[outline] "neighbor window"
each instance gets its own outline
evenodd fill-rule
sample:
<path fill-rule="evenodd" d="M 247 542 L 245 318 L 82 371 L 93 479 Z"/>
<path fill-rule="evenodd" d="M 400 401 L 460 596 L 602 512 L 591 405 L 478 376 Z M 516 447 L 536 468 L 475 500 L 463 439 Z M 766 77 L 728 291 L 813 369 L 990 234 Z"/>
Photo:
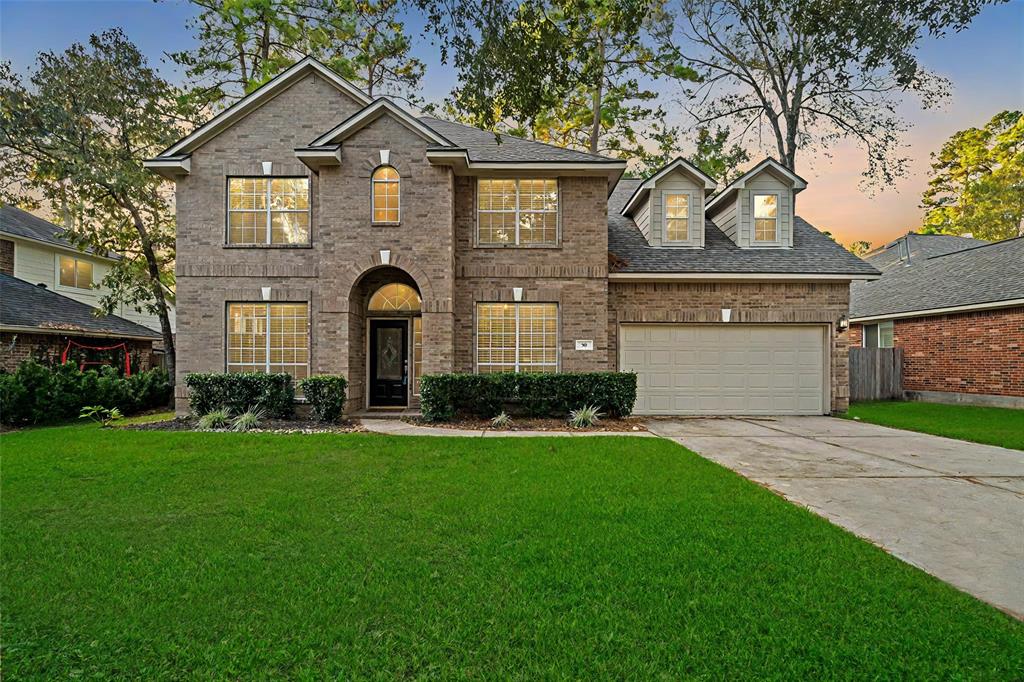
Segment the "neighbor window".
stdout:
<path fill-rule="evenodd" d="M 287 373 L 298 379 L 308 377 L 309 363 L 309 326 L 308 305 L 304 303 L 279 303 L 265 304 L 239 303 L 228 305 L 227 336 L 227 372 L 240 372 Z"/>
<path fill-rule="evenodd" d="M 761 242 L 773 242 L 778 240 L 778 194 L 755 194 L 753 198 L 754 208 L 754 240 Z"/>
<path fill-rule="evenodd" d="M 477 363 L 479 373 L 504 372 L 555 372 L 558 368 L 558 312 L 556 304 L 497 303 L 482 303 L 477 305 L 476 325 Z"/>
<path fill-rule="evenodd" d="M 478 244 L 486 245 L 556 245 L 558 237 L 558 182 L 553 179 L 480 179 L 478 183 Z"/>
<path fill-rule="evenodd" d="M 666 241 L 686 241 L 689 237 L 688 223 L 689 219 L 689 196 L 685 194 L 665 194 L 665 208 Z"/>
<path fill-rule="evenodd" d="M 91 289 L 93 282 L 93 264 L 89 261 L 77 259 L 73 257 L 60 256 L 60 268 L 59 281 L 62 286 L 86 289 Z"/>
<path fill-rule="evenodd" d="M 373 223 L 400 223 L 400 176 L 396 169 L 390 166 L 381 166 L 374 171 L 372 179 Z"/>
<path fill-rule="evenodd" d="M 309 179 L 304 177 L 285 177 L 269 178 L 235 177 L 228 180 L 228 243 L 236 245 L 283 245 L 308 244 L 310 240 L 310 228 Z"/>
<path fill-rule="evenodd" d="M 862 346 L 866 348 L 890 348 L 894 347 L 894 322 L 890 320 L 876 324 L 864 325 L 862 329 Z"/>

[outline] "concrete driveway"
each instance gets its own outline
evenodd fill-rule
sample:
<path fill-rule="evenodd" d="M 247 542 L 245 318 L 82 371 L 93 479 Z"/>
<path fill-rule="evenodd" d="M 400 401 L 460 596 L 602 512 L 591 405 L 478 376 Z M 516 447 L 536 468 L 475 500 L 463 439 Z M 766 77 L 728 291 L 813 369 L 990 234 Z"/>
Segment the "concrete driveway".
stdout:
<path fill-rule="evenodd" d="M 776 418 L 652 419 L 648 428 L 771 489 L 937 577 L 1020 618 L 1024 618 L 1024 452 L 976 444 L 829 417 L 780 417 Z"/>

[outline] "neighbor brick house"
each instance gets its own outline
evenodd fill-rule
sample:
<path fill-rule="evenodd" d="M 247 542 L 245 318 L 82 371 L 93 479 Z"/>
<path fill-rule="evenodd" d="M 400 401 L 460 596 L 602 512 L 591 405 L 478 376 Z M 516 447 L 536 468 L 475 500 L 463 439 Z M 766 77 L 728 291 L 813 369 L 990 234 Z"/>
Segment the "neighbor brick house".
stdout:
<path fill-rule="evenodd" d="M 288 371 L 297 377 L 326 373 L 346 375 L 350 383 L 348 410 L 416 404 L 420 375 L 437 372 L 634 370 L 639 376 L 638 412 L 652 414 L 711 413 L 825 413 L 847 407 L 846 317 L 850 280 L 877 276 L 877 272 L 795 216 L 794 201 L 806 182 L 773 161 L 766 160 L 712 197 L 717 182 L 680 158 L 645 180 L 622 180 L 625 162 L 412 114 L 386 98 L 372 99 L 319 63 L 306 58 L 145 164 L 177 185 L 178 410 L 188 409 L 182 376 L 193 371 Z"/>
<path fill-rule="evenodd" d="M 866 260 L 883 272 L 878 280 L 853 284 L 851 298 L 851 344 L 869 347 L 898 347 L 903 349 L 903 383 L 907 397 L 932 401 L 973 403 L 1024 408 L 1024 237 L 992 243 L 957 236 L 909 234 L 868 255 Z"/>

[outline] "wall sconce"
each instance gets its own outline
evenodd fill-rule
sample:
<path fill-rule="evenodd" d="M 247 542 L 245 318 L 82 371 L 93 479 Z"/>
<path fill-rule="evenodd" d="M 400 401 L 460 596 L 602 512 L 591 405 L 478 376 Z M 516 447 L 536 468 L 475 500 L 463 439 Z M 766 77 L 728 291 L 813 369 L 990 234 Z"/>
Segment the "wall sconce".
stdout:
<path fill-rule="evenodd" d="M 267 301 L 271 300 L 271 296 L 272 288 L 269 286 L 261 287 L 262 300 Z"/>
<path fill-rule="evenodd" d="M 268 161 L 261 162 L 263 174 L 266 175 L 272 175 L 273 162 Z"/>
<path fill-rule="evenodd" d="M 389 265 L 390 261 L 391 251 L 387 249 L 381 249 L 379 252 L 381 264 L 384 265 Z"/>
<path fill-rule="evenodd" d="M 722 321 L 726 323 L 730 322 L 731 318 L 732 309 L 725 308 L 721 309 Z"/>
<path fill-rule="evenodd" d="M 846 331 L 849 327 L 849 319 L 847 315 L 843 314 L 837 321 L 837 326 L 840 331 Z"/>
<path fill-rule="evenodd" d="M 513 287 L 513 298 L 516 303 L 522 301 L 523 288 L 519 287 Z"/>

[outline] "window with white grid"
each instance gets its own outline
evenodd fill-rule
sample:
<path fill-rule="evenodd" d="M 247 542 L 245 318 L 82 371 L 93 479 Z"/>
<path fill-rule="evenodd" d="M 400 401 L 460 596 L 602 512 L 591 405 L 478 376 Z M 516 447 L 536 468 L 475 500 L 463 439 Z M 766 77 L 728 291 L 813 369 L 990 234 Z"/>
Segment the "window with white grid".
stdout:
<path fill-rule="evenodd" d="M 309 178 L 285 178 L 232 177 L 228 179 L 228 243 L 240 245 L 279 245 L 308 244 L 310 239 Z"/>
<path fill-rule="evenodd" d="M 558 368 L 558 312 L 556 304 L 512 303 L 479 303 L 477 307 L 476 323 L 477 365 L 479 373 L 506 372 L 555 372 Z"/>
<path fill-rule="evenodd" d="M 276 303 L 272 304 L 234 303 L 228 305 L 227 326 L 227 372 L 240 372 L 289 373 L 296 379 L 306 378 L 309 370 L 309 326 L 308 305 L 304 303 Z"/>
<path fill-rule="evenodd" d="M 556 179 L 479 179 L 478 184 L 478 243 L 485 246 L 508 245 L 556 245 L 558 240 L 558 184 Z"/>
<path fill-rule="evenodd" d="M 689 237 L 689 195 L 680 193 L 665 193 L 664 205 L 666 232 L 666 241 L 687 241 Z"/>
<path fill-rule="evenodd" d="M 396 224 L 400 222 L 400 176 L 396 169 L 390 166 L 381 166 L 374 171 L 372 179 L 373 223 L 392 223 Z"/>
<path fill-rule="evenodd" d="M 758 242 L 775 242 L 778 238 L 777 224 L 778 220 L 778 194 L 755 194 L 753 198 L 754 208 L 754 240 Z"/>

